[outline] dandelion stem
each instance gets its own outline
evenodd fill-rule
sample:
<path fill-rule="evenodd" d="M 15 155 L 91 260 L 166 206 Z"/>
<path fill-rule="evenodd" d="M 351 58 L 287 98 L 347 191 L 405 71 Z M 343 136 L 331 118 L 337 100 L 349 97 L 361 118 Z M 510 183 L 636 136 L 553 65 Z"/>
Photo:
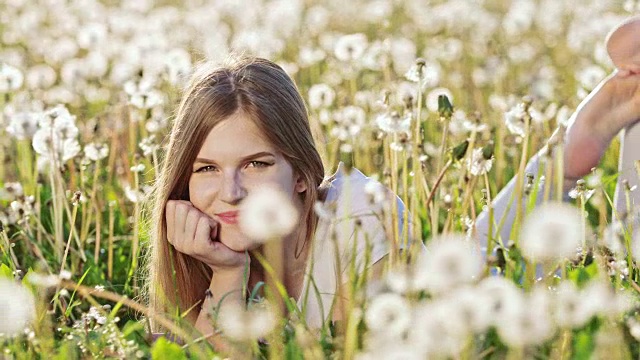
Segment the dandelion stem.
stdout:
<path fill-rule="evenodd" d="M 78 204 L 74 202 L 73 212 L 70 223 L 70 231 L 69 235 L 61 262 L 61 267 L 59 273 L 61 274 L 64 270 L 66 262 L 66 259 L 68 255 L 70 247 L 71 241 L 72 240 L 75 227 L 75 222 L 77 215 L 78 208 Z"/>
<path fill-rule="evenodd" d="M 453 160 L 449 160 L 444 166 L 440 172 L 432 189 L 427 198 L 426 205 L 428 206 L 433 198 L 437 189 L 441 182 L 446 172 L 449 168 L 453 162 L 451 161 Z"/>
<path fill-rule="evenodd" d="M 111 202 L 109 205 L 109 227 L 108 248 L 107 271 L 107 278 L 110 282 L 112 280 L 113 272 L 113 263 L 114 229 L 114 225 L 115 221 L 114 214 L 114 207 Z"/>
<path fill-rule="evenodd" d="M 523 140 L 522 151 L 516 179 L 515 197 L 516 201 L 516 213 L 514 222 L 511 233 L 511 237 L 516 245 L 517 247 L 519 243 L 519 230 L 523 215 L 523 195 L 526 165 L 528 158 L 528 153 L 530 133 L 530 127 L 531 117 L 528 112 L 528 107 L 524 117 L 525 127 L 524 131 L 525 135 Z"/>

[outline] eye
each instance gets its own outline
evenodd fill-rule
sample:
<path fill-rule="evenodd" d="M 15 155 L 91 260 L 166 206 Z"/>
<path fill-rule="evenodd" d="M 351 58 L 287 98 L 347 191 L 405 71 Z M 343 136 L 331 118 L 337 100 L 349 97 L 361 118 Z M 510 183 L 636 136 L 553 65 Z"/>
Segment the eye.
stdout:
<path fill-rule="evenodd" d="M 216 170 L 215 166 L 210 165 L 206 165 L 198 168 L 194 171 L 194 173 L 198 173 L 215 171 Z"/>
<path fill-rule="evenodd" d="M 265 168 L 269 166 L 273 165 L 273 164 L 265 162 L 259 161 L 250 161 L 247 165 L 247 167 L 260 168 Z"/>

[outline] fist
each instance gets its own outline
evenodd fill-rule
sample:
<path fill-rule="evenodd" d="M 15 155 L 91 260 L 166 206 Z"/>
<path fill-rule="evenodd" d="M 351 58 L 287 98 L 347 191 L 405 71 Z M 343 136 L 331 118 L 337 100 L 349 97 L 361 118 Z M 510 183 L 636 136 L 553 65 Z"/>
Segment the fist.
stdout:
<path fill-rule="evenodd" d="M 211 267 L 214 272 L 224 270 L 242 270 L 249 260 L 248 254 L 232 250 L 219 241 L 219 225 L 216 221 L 193 206 L 192 202 L 181 200 L 168 200 L 166 207 L 167 240 L 177 251 L 201 261 Z"/>

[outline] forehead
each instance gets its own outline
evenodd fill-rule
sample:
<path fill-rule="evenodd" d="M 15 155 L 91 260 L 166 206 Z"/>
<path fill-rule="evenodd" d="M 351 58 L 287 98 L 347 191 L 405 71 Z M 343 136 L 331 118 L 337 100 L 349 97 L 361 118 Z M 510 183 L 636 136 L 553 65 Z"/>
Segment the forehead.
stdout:
<path fill-rule="evenodd" d="M 258 152 L 265 151 L 276 153 L 277 149 L 268 141 L 266 137 L 250 117 L 243 112 L 238 112 L 217 124 L 209 133 L 203 143 L 198 155 L 200 157 L 218 161 L 231 160 Z"/>

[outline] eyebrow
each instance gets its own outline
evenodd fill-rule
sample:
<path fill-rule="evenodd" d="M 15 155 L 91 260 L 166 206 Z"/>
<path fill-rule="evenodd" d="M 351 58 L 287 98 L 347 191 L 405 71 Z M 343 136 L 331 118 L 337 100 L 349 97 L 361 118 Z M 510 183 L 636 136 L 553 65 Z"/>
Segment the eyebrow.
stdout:
<path fill-rule="evenodd" d="M 255 153 L 241 158 L 241 162 L 243 161 L 247 161 L 247 160 L 259 158 L 265 156 L 270 156 L 275 157 L 275 155 L 269 152 L 262 151 L 262 152 Z M 204 158 L 196 158 L 195 162 L 203 163 L 208 164 L 215 164 L 217 163 L 213 160 Z"/>

